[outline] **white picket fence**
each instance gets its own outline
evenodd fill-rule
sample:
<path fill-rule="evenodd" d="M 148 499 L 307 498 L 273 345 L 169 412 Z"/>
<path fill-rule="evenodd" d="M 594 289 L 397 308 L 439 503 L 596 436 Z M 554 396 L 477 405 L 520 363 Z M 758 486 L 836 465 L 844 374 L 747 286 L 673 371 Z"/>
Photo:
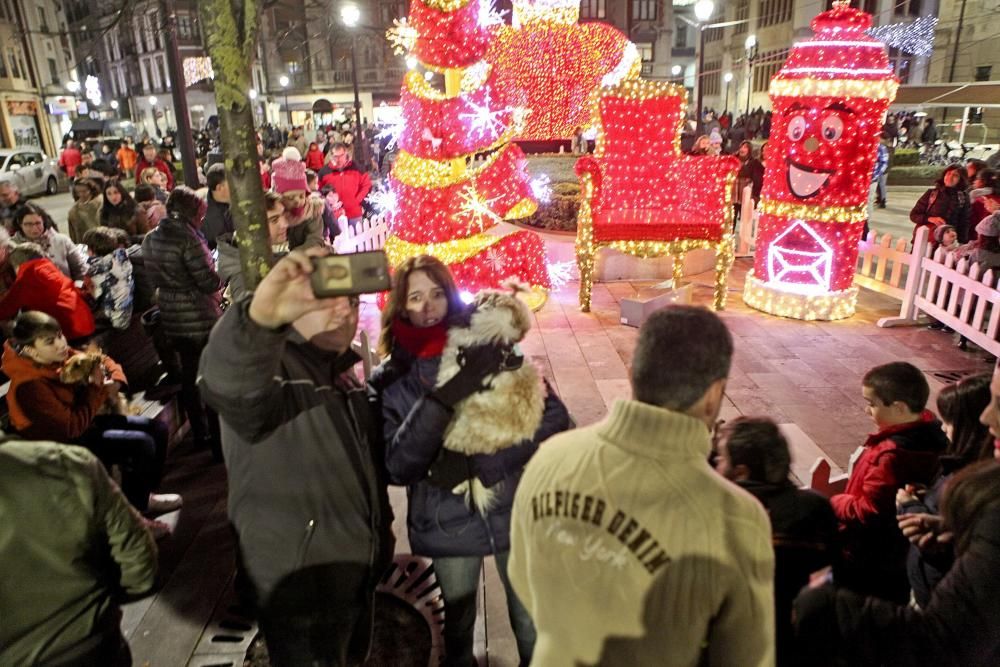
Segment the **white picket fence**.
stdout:
<path fill-rule="evenodd" d="M 901 300 L 900 316 L 879 319 L 878 326 L 887 327 L 918 324 L 922 314 L 934 318 L 995 356 L 1000 356 L 1000 292 L 996 289 L 1000 272 L 986 270 L 939 248 L 934 252 L 928 242 L 928 228 L 920 227 L 913 246 L 907 253 L 907 239 L 900 239 L 894 244 L 887 235 L 878 240 L 874 233 L 860 243 L 859 266 L 855 279 L 857 284 Z"/>
<path fill-rule="evenodd" d="M 382 213 L 371 218 L 363 218 L 353 231 L 349 224 L 344 224 L 340 234 L 334 239 L 334 249 L 339 254 L 344 254 L 382 249 L 389 234 L 389 226 L 387 217 Z"/>

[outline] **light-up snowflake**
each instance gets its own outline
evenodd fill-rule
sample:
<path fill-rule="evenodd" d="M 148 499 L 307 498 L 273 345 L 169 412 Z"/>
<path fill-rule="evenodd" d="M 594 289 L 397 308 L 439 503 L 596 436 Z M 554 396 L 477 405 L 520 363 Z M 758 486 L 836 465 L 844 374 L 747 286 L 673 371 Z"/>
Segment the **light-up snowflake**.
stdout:
<path fill-rule="evenodd" d="M 398 197 L 394 190 L 388 185 L 383 185 L 378 188 L 371 191 L 367 199 L 379 213 L 383 213 L 391 219 L 395 217 L 398 210 Z"/>
<path fill-rule="evenodd" d="M 388 122 L 375 136 L 378 141 L 389 139 L 384 150 L 389 151 L 394 150 L 402 133 L 405 128 L 405 120 L 401 115 Z"/>
<path fill-rule="evenodd" d="M 397 55 L 404 55 L 410 52 L 416 44 L 419 34 L 415 27 L 411 26 L 408 22 L 406 18 L 393 20 L 393 27 L 387 30 L 386 35 L 387 39 L 393 47 L 393 52 Z"/>
<path fill-rule="evenodd" d="M 530 183 L 533 195 L 539 202 L 546 203 L 550 201 L 552 192 L 551 185 L 551 180 L 546 174 L 542 174 L 537 177 L 532 179 Z"/>
<path fill-rule="evenodd" d="M 468 217 L 473 227 L 483 230 L 490 226 L 500 223 L 503 219 L 492 209 L 499 198 L 487 200 L 477 191 L 474 185 L 470 184 L 463 189 L 460 194 L 461 205 L 460 210 L 462 214 Z"/>
<path fill-rule="evenodd" d="M 460 119 L 469 121 L 470 125 L 469 130 L 481 137 L 490 138 L 500 136 L 507 127 L 507 123 L 503 120 L 503 116 L 510 114 L 515 110 L 511 107 L 493 108 L 491 91 L 487 88 L 484 93 L 484 102 L 480 104 L 466 97 L 465 102 L 472 111 L 459 114 Z"/>
<path fill-rule="evenodd" d="M 488 28 L 497 25 L 504 25 L 504 16 L 508 11 L 497 11 L 495 4 L 495 0 L 480 0 L 479 5 L 480 9 L 479 16 L 479 23 L 481 27 Z"/>
<path fill-rule="evenodd" d="M 492 247 L 487 250 L 485 257 L 485 263 L 494 272 L 499 273 L 503 271 L 507 263 L 507 259 L 503 252 L 495 247 Z"/>

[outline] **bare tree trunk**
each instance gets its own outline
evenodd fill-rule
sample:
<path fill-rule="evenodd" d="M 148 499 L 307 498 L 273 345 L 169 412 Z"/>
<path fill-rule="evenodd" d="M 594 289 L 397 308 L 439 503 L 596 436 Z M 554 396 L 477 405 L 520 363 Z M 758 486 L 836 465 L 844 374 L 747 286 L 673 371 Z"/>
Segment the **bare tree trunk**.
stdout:
<path fill-rule="evenodd" d="M 199 0 L 198 4 L 206 45 L 213 64 L 215 94 L 220 117 L 222 147 L 231 195 L 230 209 L 235 225 L 244 277 L 248 288 L 253 290 L 267 273 L 272 263 L 270 242 L 264 202 L 253 110 L 249 97 L 252 64 L 255 53 L 258 15 L 257 0 Z"/>

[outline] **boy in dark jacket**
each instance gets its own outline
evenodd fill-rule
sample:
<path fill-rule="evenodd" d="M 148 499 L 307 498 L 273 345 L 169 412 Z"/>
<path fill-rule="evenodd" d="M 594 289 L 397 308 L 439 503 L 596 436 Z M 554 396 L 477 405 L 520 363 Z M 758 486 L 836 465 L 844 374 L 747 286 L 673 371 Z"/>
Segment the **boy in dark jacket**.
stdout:
<path fill-rule="evenodd" d="M 831 502 L 838 519 L 844 554 L 843 568 L 836 573 L 837 582 L 860 592 L 899 602 L 908 600 L 909 589 L 905 568 L 907 542 L 899 531 L 895 518 L 895 496 L 898 489 L 908 484 L 927 486 L 932 480 L 938 467 L 938 457 L 947 448 L 947 440 L 937 419 L 925 408 L 929 395 L 929 385 L 920 370 L 907 362 L 894 362 L 870 369 L 863 379 L 863 395 L 867 404 L 866 411 L 872 418 L 879 430 L 867 438 L 862 455 L 855 464 L 844 493 L 833 496 Z"/>
<path fill-rule="evenodd" d="M 791 613 L 793 601 L 801 589 L 808 584 L 812 573 L 832 564 L 837 558 L 837 521 L 828 499 L 812 490 L 798 488 L 790 478 L 791 457 L 788 443 L 775 422 L 767 418 L 739 417 L 725 424 L 721 429 L 716 466 L 717 471 L 756 497 L 767 511 L 770 518 L 775 559 L 775 604 L 777 665 L 798 664 L 794 655 Z"/>

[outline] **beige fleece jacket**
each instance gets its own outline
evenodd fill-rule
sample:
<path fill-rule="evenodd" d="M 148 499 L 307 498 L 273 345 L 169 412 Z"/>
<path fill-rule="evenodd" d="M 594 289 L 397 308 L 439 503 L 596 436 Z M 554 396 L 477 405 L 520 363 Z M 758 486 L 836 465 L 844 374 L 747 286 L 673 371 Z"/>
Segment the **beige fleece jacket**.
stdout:
<path fill-rule="evenodd" d="M 604 422 L 561 434 L 545 442 L 527 467 L 516 494 L 513 512 L 509 577 L 537 626 L 538 635 L 532 665 L 550 667 L 585 665 L 729 666 L 749 667 L 774 665 L 773 557 L 769 521 L 764 509 L 751 495 L 721 477 L 709 466 L 710 434 L 704 423 L 688 416 L 634 401 L 618 401 Z"/>

